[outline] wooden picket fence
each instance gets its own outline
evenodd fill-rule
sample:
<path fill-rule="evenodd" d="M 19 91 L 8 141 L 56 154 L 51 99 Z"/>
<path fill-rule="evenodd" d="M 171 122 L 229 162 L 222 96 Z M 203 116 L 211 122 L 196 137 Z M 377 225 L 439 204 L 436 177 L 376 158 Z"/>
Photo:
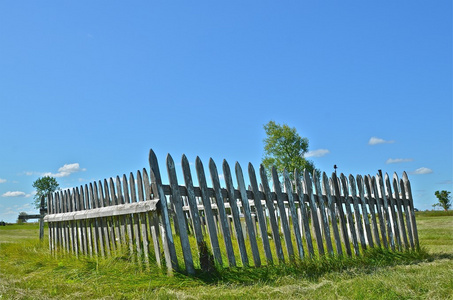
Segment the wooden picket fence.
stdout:
<path fill-rule="evenodd" d="M 316 172 L 312 175 L 306 171 L 301 174 L 296 170 L 292 177 L 286 170 L 281 178 L 274 167 L 271 174 L 273 185 L 271 189 L 265 169 L 261 165 L 259 171 L 260 183 L 252 164 L 248 165 L 248 189 L 240 165 L 236 162 L 235 169 L 237 186 L 235 188 L 229 165 L 225 160 L 222 165 L 225 188 L 221 188 L 221 178 L 213 160 L 208 161 L 212 186 L 208 187 L 203 165 L 200 159 L 196 158 L 195 167 L 199 186 L 194 186 L 190 165 L 184 154 L 181 161 L 184 185 L 179 184 L 173 159 L 169 154 L 166 161 L 169 185 L 163 185 L 155 152 L 149 151 L 150 177 L 145 169 L 129 176 L 125 175 L 54 193 L 48 197 L 48 214 L 45 218 L 49 228 L 49 246 L 53 253 L 71 252 L 75 255 L 110 256 L 118 250 L 127 251 L 140 263 L 148 265 L 154 263 L 161 267 L 166 266 L 168 273 L 178 271 L 193 274 L 196 269 L 209 270 L 214 266 L 245 266 L 281 263 L 299 258 L 328 255 L 360 255 L 369 247 L 382 247 L 397 251 L 419 248 L 419 244 L 410 183 L 405 172 L 401 181 L 395 173 L 391 181 L 388 175 L 346 177 L 342 173 L 338 178 L 334 172 L 329 179 L 325 173 L 318 179 Z"/>

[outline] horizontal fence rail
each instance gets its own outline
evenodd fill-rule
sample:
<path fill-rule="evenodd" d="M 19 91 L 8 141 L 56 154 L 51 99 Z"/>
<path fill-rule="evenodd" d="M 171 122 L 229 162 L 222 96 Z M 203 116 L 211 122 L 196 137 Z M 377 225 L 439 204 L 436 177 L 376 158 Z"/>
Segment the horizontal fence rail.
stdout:
<path fill-rule="evenodd" d="M 350 176 L 332 174 L 330 178 L 324 172 L 319 179 L 316 172 L 310 175 L 307 171 L 279 174 L 274 167 L 269 175 L 261 165 L 257 173 L 252 165 L 248 165 L 248 178 L 244 177 L 241 167 L 237 162 L 234 167 L 235 179 L 227 162 L 223 160 L 221 177 L 214 161 L 210 159 L 208 167 L 211 181 L 209 188 L 203 164 L 197 156 L 195 163 L 195 171 L 198 183 L 195 187 L 189 162 L 184 154 L 181 161 L 184 185 L 179 183 L 173 158 L 168 154 L 166 164 L 169 184 L 163 184 L 156 155 L 150 150 L 150 177 L 145 169 L 134 174 L 119 176 L 51 194 L 48 198 L 48 213 L 45 219 L 49 228 L 49 247 L 54 254 L 59 249 L 75 255 L 108 256 L 120 250 L 129 252 L 139 264 L 165 266 L 170 275 L 174 270 L 193 274 L 197 268 L 207 272 L 216 266 L 258 266 L 293 261 L 298 258 L 328 255 L 361 255 L 367 248 L 381 247 L 397 251 L 419 248 L 419 244 L 410 183 L 405 172 L 400 180 L 395 173 L 391 179 L 388 175 L 364 176 Z M 269 182 L 268 175 L 272 178 L 272 187 Z"/>

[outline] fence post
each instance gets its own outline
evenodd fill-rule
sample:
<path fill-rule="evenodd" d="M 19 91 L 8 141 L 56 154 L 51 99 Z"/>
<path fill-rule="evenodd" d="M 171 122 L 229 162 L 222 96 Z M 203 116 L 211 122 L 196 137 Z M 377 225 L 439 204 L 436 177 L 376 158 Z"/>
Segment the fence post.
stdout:
<path fill-rule="evenodd" d="M 44 205 L 45 201 L 43 200 L 45 199 L 44 194 L 42 197 L 41 195 L 40 211 L 39 228 L 39 237 L 40 241 L 42 241 L 44 236 L 44 218 L 47 212 L 47 210 Z"/>

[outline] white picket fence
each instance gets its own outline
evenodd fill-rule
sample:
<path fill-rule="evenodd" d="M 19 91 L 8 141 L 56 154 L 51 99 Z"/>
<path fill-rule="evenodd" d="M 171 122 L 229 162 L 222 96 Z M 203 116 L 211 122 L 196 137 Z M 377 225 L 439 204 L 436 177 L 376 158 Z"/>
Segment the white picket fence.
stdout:
<path fill-rule="evenodd" d="M 120 249 L 129 251 L 139 263 L 165 265 L 170 274 L 175 270 L 193 274 L 197 268 L 208 271 L 215 263 L 219 266 L 260 266 L 264 264 L 274 264 L 314 255 L 359 255 L 369 247 L 382 247 L 397 251 L 419 248 L 419 244 L 410 183 L 405 172 L 401 181 L 395 173 L 391 180 L 388 175 L 346 177 L 342 173 L 338 178 L 334 172 L 329 179 L 324 172 L 320 179 L 305 172 L 300 175 L 296 170 L 293 177 L 302 179 L 293 181 L 287 171 L 280 178 L 274 167 L 271 175 L 273 184 L 271 189 L 266 171 L 260 165 L 258 181 L 253 165 L 248 165 L 248 189 L 240 165 L 235 163 L 236 187 L 228 164 L 225 160 L 222 165 L 225 188 L 221 188 L 221 181 L 216 165 L 212 159 L 208 162 L 212 187 L 208 187 L 203 164 L 197 156 L 195 166 L 199 186 L 194 185 L 188 160 L 184 154 L 181 161 L 184 185 L 179 184 L 173 159 L 169 154 L 166 161 L 169 184 L 163 185 L 156 156 L 151 149 L 149 157 L 151 177 L 145 169 L 135 175 L 112 178 L 52 194 L 48 199 L 48 214 L 44 219 L 48 223 L 50 250 L 55 253 L 69 252 L 75 255 L 94 255 L 107 256 Z"/>

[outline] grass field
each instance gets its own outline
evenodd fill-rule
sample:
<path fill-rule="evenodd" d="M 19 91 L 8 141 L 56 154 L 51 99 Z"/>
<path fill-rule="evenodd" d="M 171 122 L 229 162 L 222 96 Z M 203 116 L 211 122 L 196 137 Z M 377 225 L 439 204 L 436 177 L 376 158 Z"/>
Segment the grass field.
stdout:
<path fill-rule="evenodd" d="M 37 239 L 39 227 L 35 224 L 0 226 L 0 299 L 215 299 L 428 299 L 453 299 L 453 213 L 431 212 L 419 212 L 416 216 L 422 250 L 418 252 L 395 253 L 378 249 L 373 250 L 358 258 L 325 258 L 317 260 L 304 260 L 291 264 L 271 267 L 240 269 L 225 269 L 209 274 L 198 274 L 193 277 L 177 274 L 170 278 L 157 268 L 142 270 L 126 254 L 107 259 L 82 258 L 76 259 L 67 255 L 56 257 L 49 255 L 47 242 L 40 243 Z"/>

